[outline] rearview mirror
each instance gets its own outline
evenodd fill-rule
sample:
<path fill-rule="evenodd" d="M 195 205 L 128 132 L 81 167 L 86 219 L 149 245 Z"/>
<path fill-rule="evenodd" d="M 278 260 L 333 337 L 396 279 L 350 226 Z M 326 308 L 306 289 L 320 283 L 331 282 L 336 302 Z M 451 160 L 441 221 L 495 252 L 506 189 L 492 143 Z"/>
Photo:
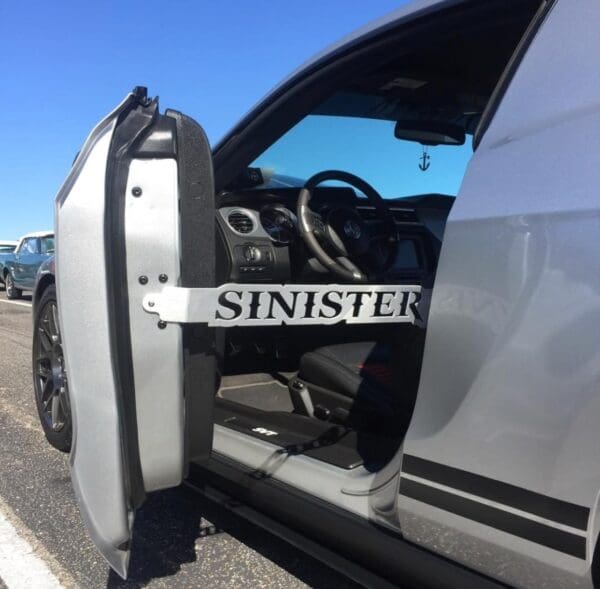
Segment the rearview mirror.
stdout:
<path fill-rule="evenodd" d="M 398 139 L 416 142 L 426 146 L 449 145 L 464 145 L 466 137 L 464 129 L 460 126 L 449 123 L 433 121 L 426 121 L 412 120 L 410 121 L 398 121 L 395 126 L 394 135 Z"/>

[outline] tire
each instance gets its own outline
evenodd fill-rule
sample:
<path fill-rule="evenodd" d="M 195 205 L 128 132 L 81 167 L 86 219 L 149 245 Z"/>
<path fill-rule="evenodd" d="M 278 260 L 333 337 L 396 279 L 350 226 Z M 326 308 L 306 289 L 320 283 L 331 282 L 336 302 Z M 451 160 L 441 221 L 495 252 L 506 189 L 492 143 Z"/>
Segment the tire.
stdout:
<path fill-rule="evenodd" d="M 13 276 L 10 271 L 6 274 L 5 279 L 5 285 L 6 295 L 7 299 L 12 300 L 21 298 L 22 294 L 22 290 L 15 287 Z"/>
<path fill-rule="evenodd" d="M 70 452 L 72 440 L 72 422 L 70 405 L 68 393 L 68 384 L 62 352 L 62 343 L 58 318 L 58 310 L 55 284 L 46 287 L 40 299 L 34 320 L 34 329 L 32 351 L 32 366 L 34 395 L 39 418 L 45 435 L 49 443 L 55 448 L 64 452 Z"/>

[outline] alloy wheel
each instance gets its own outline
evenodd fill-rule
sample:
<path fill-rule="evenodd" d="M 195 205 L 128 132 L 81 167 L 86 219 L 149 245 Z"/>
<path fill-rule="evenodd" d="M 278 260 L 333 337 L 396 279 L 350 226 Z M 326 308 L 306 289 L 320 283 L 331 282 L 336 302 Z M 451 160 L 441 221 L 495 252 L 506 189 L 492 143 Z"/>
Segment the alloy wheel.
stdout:
<path fill-rule="evenodd" d="M 7 297 L 12 297 L 15 293 L 14 294 L 15 288 L 14 283 L 12 277 L 9 272 L 6 277 L 5 282 Z"/>
<path fill-rule="evenodd" d="M 41 310 L 34 342 L 36 354 L 35 367 L 35 374 L 36 394 L 39 399 L 42 417 L 48 426 L 55 432 L 61 431 L 68 422 L 70 414 L 67 380 L 58 319 L 58 310 L 56 302 L 52 300 L 47 302 Z"/>

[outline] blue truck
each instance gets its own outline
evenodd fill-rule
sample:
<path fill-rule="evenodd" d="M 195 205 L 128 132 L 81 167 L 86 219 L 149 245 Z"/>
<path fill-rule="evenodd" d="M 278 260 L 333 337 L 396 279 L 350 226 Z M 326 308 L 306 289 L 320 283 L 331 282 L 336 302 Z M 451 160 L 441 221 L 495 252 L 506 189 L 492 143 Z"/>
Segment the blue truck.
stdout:
<path fill-rule="evenodd" d="M 54 233 L 50 231 L 40 231 L 25 235 L 19 241 L 13 252 L 3 253 L 0 262 L 1 277 L 6 289 L 6 298 L 11 299 L 16 299 L 21 297 L 24 290 L 33 290 L 38 269 L 42 263 L 54 254 Z"/>
<path fill-rule="evenodd" d="M 3 284 L 3 274 L 4 264 L 5 260 L 9 258 L 14 252 L 18 244 L 18 241 L 0 240 L 0 283 Z"/>

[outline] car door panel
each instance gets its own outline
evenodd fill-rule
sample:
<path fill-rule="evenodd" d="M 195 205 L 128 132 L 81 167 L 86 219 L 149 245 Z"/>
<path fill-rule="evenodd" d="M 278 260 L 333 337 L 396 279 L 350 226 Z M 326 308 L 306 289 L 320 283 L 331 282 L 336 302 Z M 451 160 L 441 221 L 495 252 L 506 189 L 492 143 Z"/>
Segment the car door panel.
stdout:
<path fill-rule="evenodd" d="M 111 566 L 123 575 L 129 562 L 127 546 L 134 517 L 127 501 L 117 405 L 117 386 L 114 380 L 107 297 L 105 283 L 104 236 L 103 225 L 97 221 L 104 213 L 104 182 L 106 162 L 115 125 L 115 120 L 109 122 L 98 139 L 76 181 L 57 212 L 57 289 L 62 337 L 66 368 L 69 380 L 70 398 L 73 420 L 73 440 L 70 460 L 72 481 L 81 512 L 91 537 Z M 77 278 L 82 267 L 95 269 L 86 278 L 85 289 Z M 80 235 L 86 235 L 85 247 L 81 247 Z M 66 251 L 77 251 L 77 256 L 63 255 Z M 95 296 L 89 296 L 93 289 Z"/>
<path fill-rule="evenodd" d="M 13 278 L 17 287 L 23 288 L 27 286 L 29 281 L 30 268 L 32 263 L 32 259 L 34 255 L 36 239 L 32 238 L 26 238 L 15 256 L 14 271 Z"/>
<path fill-rule="evenodd" d="M 73 418 L 73 440 L 71 456 L 72 479 L 80 508 L 91 536 L 106 559 L 121 576 L 126 577 L 135 510 L 141 505 L 147 492 L 178 485 L 186 474 L 190 447 L 197 445 L 197 455 L 207 457 L 212 439 L 211 379 L 195 385 L 189 396 L 201 398 L 202 411 L 194 413 L 194 423 L 185 422 L 192 414 L 186 411 L 184 369 L 214 370 L 213 348 L 204 327 L 164 325 L 143 310 L 142 300 L 146 290 L 167 281 L 176 284 L 183 281 L 181 269 L 192 263 L 181 252 L 180 208 L 186 199 L 199 199 L 203 215 L 214 218 L 214 195 L 210 154 L 205 136 L 197 124 L 186 117 L 187 125 L 183 130 L 174 116 L 159 115 L 157 103 L 138 90 L 132 94 L 91 133 L 56 200 L 56 246 L 58 302 Z M 192 190 L 184 190 L 189 182 L 178 162 L 188 138 L 184 132 L 194 129 L 202 151 L 193 155 L 207 160 L 200 168 L 204 183 L 192 182 Z M 197 237 L 196 246 L 214 263 L 214 241 Z M 214 272 L 207 271 L 200 280 L 203 286 L 213 286 Z M 188 352 L 199 341 L 203 342 L 200 356 Z"/>
<path fill-rule="evenodd" d="M 7 270 L 11 271 L 14 279 L 16 286 L 18 282 L 19 270 L 19 261 L 24 242 L 24 240 L 16 249 L 13 257 L 8 259 L 6 266 Z"/>
<path fill-rule="evenodd" d="M 12 262 L 13 278 L 17 287 L 22 279 L 23 267 L 21 261 L 21 259 L 24 254 L 24 247 L 26 243 L 25 240 L 17 250 L 15 254 L 14 259 Z"/>
<path fill-rule="evenodd" d="M 590 569 L 598 534 L 597 505 L 600 487 L 598 419 L 600 408 L 597 390 L 600 341 L 597 328 L 600 285 L 596 245 L 600 237 L 597 220 L 600 212 L 594 188 L 600 180 L 595 154 L 600 148 L 600 117 L 596 108 L 600 94 L 594 67 L 586 57 L 598 42 L 596 33 L 600 10 L 596 2 L 559 0 L 544 22 L 517 71 L 469 167 L 447 225 L 433 293 L 421 381 L 414 415 L 406 438 L 399 498 L 400 522 L 405 537 L 511 584 L 522 586 L 591 586 Z M 565 22 L 570 30 L 569 39 L 564 38 Z"/>
<path fill-rule="evenodd" d="M 44 258 L 41 252 L 41 238 L 36 238 L 32 244 L 32 251 L 28 258 L 24 268 L 24 286 L 29 289 L 32 289 L 34 285 L 37 269 Z"/>
<path fill-rule="evenodd" d="M 180 484 L 183 472 L 184 448 L 183 430 L 184 414 L 183 381 L 180 377 L 183 364 L 181 327 L 175 323 L 158 327 L 158 321 L 146 313 L 139 303 L 149 289 L 158 285 L 160 275 L 175 284 L 179 282 L 179 260 L 178 177 L 176 160 L 170 158 L 157 160 L 134 159 L 130 164 L 126 190 L 125 215 L 125 230 L 127 245 L 129 316 L 131 327 L 131 344 L 136 396 L 137 421 L 155 426 L 140 428 L 138 432 L 140 460 L 145 491 L 150 491 Z M 136 189 L 141 190 L 141 197 L 134 196 Z M 153 252 L 149 257 L 149 243 Z M 168 435 L 177 431 L 179 435 Z"/>
<path fill-rule="evenodd" d="M 35 278 L 35 269 L 41 257 L 40 248 L 40 239 L 36 238 L 35 240 L 32 240 L 31 245 L 30 252 L 23 263 L 23 286 L 30 289 L 33 285 Z"/>
<path fill-rule="evenodd" d="M 177 141 L 177 159 L 179 171 L 180 266 L 181 275 L 180 286 L 187 288 L 204 288 L 216 286 L 215 186 L 210 146 L 203 130 L 194 120 L 182 113 L 169 109 L 165 112 L 169 119 L 175 121 Z M 213 438 L 213 395 L 216 391 L 216 378 L 217 370 L 215 330 L 205 325 L 190 324 L 182 326 L 185 367 L 184 376 L 185 414 L 185 447 L 186 467 L 192 461 L 202 463 L 209 459 Z"/>

